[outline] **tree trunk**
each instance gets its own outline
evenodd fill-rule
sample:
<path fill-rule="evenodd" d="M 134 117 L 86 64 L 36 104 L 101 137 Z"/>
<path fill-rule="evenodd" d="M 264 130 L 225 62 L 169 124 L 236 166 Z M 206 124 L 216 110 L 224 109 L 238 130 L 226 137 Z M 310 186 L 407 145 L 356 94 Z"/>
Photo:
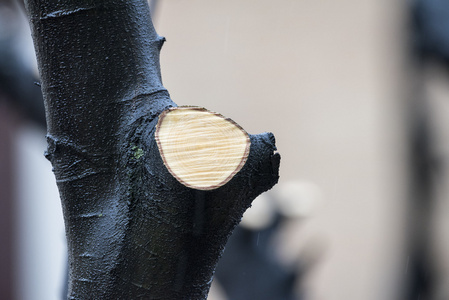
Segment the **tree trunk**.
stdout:
<path fill-rule="evenodd" d="M 161 153 L 161 145 L 155 136 L 160 114 L 167 115 L 175 105 L 161 81 L 159 55 L 164 39 L 157 35 L 152 25 L 148 4 L 145 0 L 134 1 L 118 0 L 101 1 L 85 0 L 60 1 L 56 0 L 26 0 L 26 6 L 30 21 L 39 67 L 46 110 L 48 150 L 45 155 L 52 163 L 62 202 L 69 253 L 69 299 L 206 299 L 216 264 L 232 231 L 256 196 L 269 189 L 277 182 L 280 157 L 275 151 L 273 134 L 248 135 L 248 152 L 241 155 L 242 164 L 221 183 L 205 188 L 187 184 L 178 178 Z M 174 128 L 183 129 L 183 121 Z M 192 136 L 187 143 L 193 144 Z"/>

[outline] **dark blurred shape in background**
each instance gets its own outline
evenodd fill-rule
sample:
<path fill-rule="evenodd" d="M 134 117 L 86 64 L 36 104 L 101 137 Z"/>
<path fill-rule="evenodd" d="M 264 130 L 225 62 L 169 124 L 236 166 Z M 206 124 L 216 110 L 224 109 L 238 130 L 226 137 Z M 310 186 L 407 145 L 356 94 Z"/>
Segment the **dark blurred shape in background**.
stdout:
<path fill-rule="evenodd" d="M 17 173 L 14 163 L 16 159 L 14 147 L 17 129 L 24 118 L 35 122 L 37 126 L 45 127 L 44 105 L 40 89 L 33 84 L 37 81 L 36 74 L 33 70 L 32 60 L 26 60 L 24 53 L 29 50 L 29 46 L 23 41 L 28 38 L 24 29 L 27 25 L 23 17 L 23 13 L 17 2 L 1 0 L 0 5 L 0 246 L 0 299 L 16 299 L 15 287 L 17 251 L 15 247 L 18 220 L 17 219 L 16 195 L 17 187 L 15 180 Z"/>
<path fill-rule="evenodd" d="M 447 162 L 438 151 L 438 138 L 437 134 L 441 129 L 441 125 L 436 118 L 435 112 L 436 108 L 433 96 L 428 90 L 435 80 L 429 74 L 433 68 L 449 71 L 449 2 L 442 0 L 413 0 L 411 4 L 410 30 L 411 42 L 411 69 L 412 73 L 410 77 L 413 83 L 408 99 L 410 116 L 406 119 L 408 123 L 409 153 L 409 205 L 408 240 L 409 258 L 408 265 L 409 275 L 405 291 L 404 299 L 443 299 L 448 297 L 447 293 L 443 296 L 445 280 L 438 272 L 439 257 L 435 257 L 435 248 L 437 244 L 435 232 L 436 214 L 438 207 L 438 184 L 444 181 L 447 171 Z M 447 77 L 444 85 L 449 86 L 449 81 Z M 449 94 L 445 98 L 449 102 Z"/>
<path fill-rule="evenodd" d="M 414 50 L 422 56 L 427 57 L 434 57 L 443 60 L 445 64 L 449 64 L 449 2 L 445 0 L 413 0 L 412 3 L 412 28 L 411 28 L 414 40 Z"/>
<path fill-rule="evenodd" d="M 13 1 L 0 1 L 0 90 L 3 96 L 8 98 L 10 103 L 28 119 L 35 122 L 39 126 L 45 126 L 45 119 L 43 99 L 40 89 L 37 85 L 38 80 L 35 66 L 30 58 L 29 51 L 30 53 L 29 44 L 25 43 L 30 38 L 26 35 L 28 31 L 23 28 L 28 25 L 24 20 L 24 13 L 21 7 Z"/>

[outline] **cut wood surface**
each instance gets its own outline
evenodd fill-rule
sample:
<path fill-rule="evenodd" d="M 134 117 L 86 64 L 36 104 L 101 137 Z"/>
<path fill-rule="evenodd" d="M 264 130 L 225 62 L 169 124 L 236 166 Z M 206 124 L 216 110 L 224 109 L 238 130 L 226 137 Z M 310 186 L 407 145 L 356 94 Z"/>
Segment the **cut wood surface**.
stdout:
<path fill-rule="evenodd" d="M 159 118 L 155 135 L 160 153 L 167 168 L 174 177 L 183 184 L 189 187 L 202 190 L 211 190 L 226 184 L 244 165 L 248 156 L 250 145 L 250 140 L 248 135 L 240 126 L 230 119 L 226 118 L 219 114 L 199 107 L 175 107 L 163 112 Z"/>

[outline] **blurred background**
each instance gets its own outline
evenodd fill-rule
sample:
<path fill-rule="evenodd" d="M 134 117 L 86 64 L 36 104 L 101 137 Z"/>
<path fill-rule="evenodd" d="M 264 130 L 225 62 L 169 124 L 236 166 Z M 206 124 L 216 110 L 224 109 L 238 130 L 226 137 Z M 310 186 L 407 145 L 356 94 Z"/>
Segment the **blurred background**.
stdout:
<path fill-rule="evenodd" d="M 159 34 L 168 38 L 161 54 L 163 83 L 177 104 L 203 106 L 233 119 L 250 133 L 274 132 L 282 158 L 279 185 L 256 200 L 229 242 L 217 271 L 209 300 L 271 299 L 328 300 L 397 300 L 449 300 L 449 175 L 447 166 L 449 151 L 449 2 L 442 0 L 363 1 L 277 0 L 212 1 L 202 0 L 152 0 L 151 4 L 155 26 Z M 46 147 L 43 109 L 33 48 L 27 21 L 20 2 L 0 0 L 0 299 L 41 300 L 62 299 L 67 268 L 62 213 L 50 163 L 42 156 Z"/>

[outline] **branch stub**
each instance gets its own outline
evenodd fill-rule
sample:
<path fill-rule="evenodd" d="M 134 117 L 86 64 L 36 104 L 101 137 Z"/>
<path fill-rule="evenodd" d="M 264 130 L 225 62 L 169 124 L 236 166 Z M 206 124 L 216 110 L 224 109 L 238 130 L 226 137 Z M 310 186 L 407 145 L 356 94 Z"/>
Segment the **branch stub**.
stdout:
<path fill-rule="evenodd" d="M 227 183 L 235 174 L 241 170 L 247 159 L 250 147 L 250 139 L 245 130 L 232 120 L 221 115 L 201 107 L 181 106 L 164 111 L 159 117 L 155 136 L 160 154 L 167 169 L 179 182 L 188 187 L 201 190 L 210 190 L 215 189 Z"/>

